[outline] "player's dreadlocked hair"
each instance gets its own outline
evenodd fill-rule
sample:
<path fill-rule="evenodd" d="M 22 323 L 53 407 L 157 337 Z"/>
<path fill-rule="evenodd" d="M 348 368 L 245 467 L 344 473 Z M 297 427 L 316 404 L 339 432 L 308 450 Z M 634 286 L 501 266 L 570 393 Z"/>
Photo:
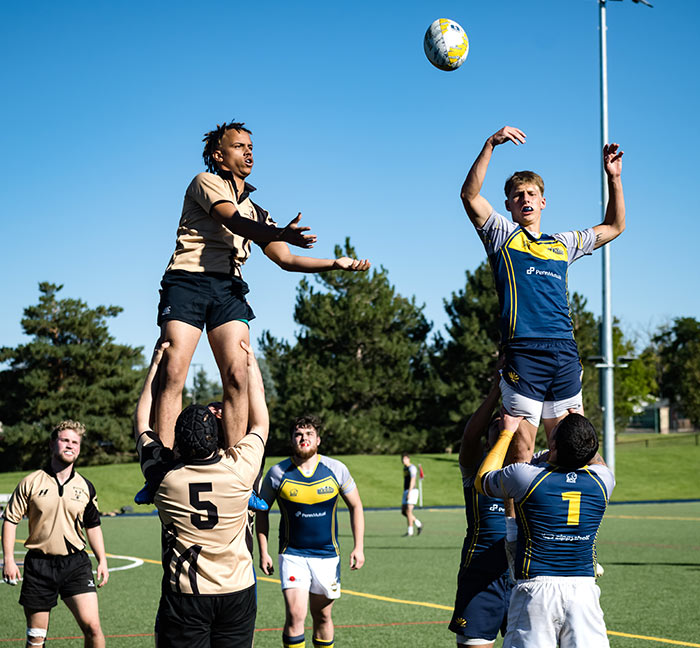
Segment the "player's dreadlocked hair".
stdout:
<path fill-rule="evenodd" d="M 185 462 L 195 459 L 206 459 L 218 448 L 218 428 L 216 416 L 205 406 L 198 404 L 194 404 L 185 408 L 178 416 L 175 427 L 175 439 L 180 454 Z"/>
<path fill-rule="evenodd" d="M 213 157 L 213 152 L 220 147 L 222 138 L 227 131 L 232 129 L 241 132 L 246 132 L 252 135 L 252 131 L 244 127 L 244 123 L 233 121 L 229 123 L 224 122 L 223 124 L 217 125 L 216 129 L 206 133 L 202 141 L 206 143 L 202 155 L 208 171 L 212 173 L 218 173 L 219 169 Z"/>

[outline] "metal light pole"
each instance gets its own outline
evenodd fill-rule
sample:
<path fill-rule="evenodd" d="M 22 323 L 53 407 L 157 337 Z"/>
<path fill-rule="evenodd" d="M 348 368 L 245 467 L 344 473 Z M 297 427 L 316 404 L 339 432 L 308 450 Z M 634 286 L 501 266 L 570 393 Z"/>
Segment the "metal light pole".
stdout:
<path fill-rule="evenodd" d="M 602 325 L 600 335 L 600 345 L 602 361 L 598 366 L 600 369 L 603 421 L 604 458 L 610 469 L 615 473 L 615 436 L 614 413 L 614 373 L 612 322 L 612 310 L 610 268 L 610 245 L 604 245 L 602 251 Z M 599 0 L 600 63 L 601 107 L 601 150 L 608 141 L 608 104 L 607 73 L 606 0 Z M 608 199 L 608 189 L 606 171 L 602 167 L 602 219 L 604 222 Z"/>
<path fill-rule="evenodd" d="M 613 351 L 611 281 L 610 258 L 610 245 L 605 245 L 602 249 L 602 328 L 600 338 L 600 346 L 602 362 L 596 365 L 600 370 L 603 417 L 604 457 L 610 469 L 615 473 L 615 434 L 614 411 L 614 365 Z M 606 9 L 607 0 L 598 0 L 599 7 L 601 111 L 601 150 L 608 140 L 607 42 Z M 602 174 L 602 216 L 604 221 L 609 196 L 606 173 L 604 167 L 600 170 Z M 636 2 L 652 7 L 646 0 L 632 0 Z"/>

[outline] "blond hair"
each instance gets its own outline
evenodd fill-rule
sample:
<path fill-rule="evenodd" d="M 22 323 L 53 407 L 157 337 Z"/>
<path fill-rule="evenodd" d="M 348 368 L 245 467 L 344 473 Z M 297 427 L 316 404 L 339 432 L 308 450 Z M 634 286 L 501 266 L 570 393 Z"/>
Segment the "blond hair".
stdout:
<path fill-rule="evenodd" d="M 72 430 L 82 438 L 85 433 L 85 426 L 81 423 L 77 421 L 68 419 L 69 420 L 64 420 L 57 424 L 53 429 L 51 433 L 51 440 L 54 441 L 57 439 L 58 435 L 61 431 L 68 430 Z"/>

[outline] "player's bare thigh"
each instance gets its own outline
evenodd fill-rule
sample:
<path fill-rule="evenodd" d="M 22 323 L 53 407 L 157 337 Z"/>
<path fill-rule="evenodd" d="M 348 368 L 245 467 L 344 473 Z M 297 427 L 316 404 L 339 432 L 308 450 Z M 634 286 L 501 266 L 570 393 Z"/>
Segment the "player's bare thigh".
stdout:
<path fill-rule="evenodd" d="M 225 385 L 227 379 L 236 368 L 241 367 L 246 368 L 247 355 L 240 345 L 241 341 L 249 343 L 249 328 L 247 324 L 239 320 L 228 322 L 208 331 L 208 339 Z"/>
<path fill-rule="evenodd" d="M 168 341 L 170 343 L 164 354 L 161 366 L 168 380 L 182 381 L 182 388 L 185 382 L 190 363 L 202 332 L 198 327 L 178 320 L 169 320 L 162 324 L 160 342 Z"/>
<path fill-rule="evenodd" d="M 86 637 L 92 640 L 91 646 L 99 647 L 104 646 L 104 637 L 101 628 L 99 617 L 98 597 L 96 593 L 92 592 L 82 593 L 63 599 L 67 606 L 71 611 Z"/>

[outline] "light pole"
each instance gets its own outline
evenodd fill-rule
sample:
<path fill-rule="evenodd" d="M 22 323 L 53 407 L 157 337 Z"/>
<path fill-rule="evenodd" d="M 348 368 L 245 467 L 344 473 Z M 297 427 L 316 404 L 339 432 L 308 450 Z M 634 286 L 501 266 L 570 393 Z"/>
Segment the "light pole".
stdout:
<path fill-rule="evenodd" d="M 602 406 L 603 416 L 604 458 L 610 469 L 615 473 L 615 434 L 614 411 L 614 371 L 612 321 L 611 277 L 610 262 L 610 245 L 604 245 L 602 251 L 602 323 L 600 339 L 601 363 L 597 365 L 600 369 Z M 606 6 L 608 0 L 598 0 L 599 8 L 601 124 L 601 150 L 608 142 L 608 116 Z M 607 178 L 603 164 L 601 169 L 602 205 L 602 213 L 604 222 L 608 199 Z M 633 0 L 633 2 L 651 6 L 646 0 Z"/>

